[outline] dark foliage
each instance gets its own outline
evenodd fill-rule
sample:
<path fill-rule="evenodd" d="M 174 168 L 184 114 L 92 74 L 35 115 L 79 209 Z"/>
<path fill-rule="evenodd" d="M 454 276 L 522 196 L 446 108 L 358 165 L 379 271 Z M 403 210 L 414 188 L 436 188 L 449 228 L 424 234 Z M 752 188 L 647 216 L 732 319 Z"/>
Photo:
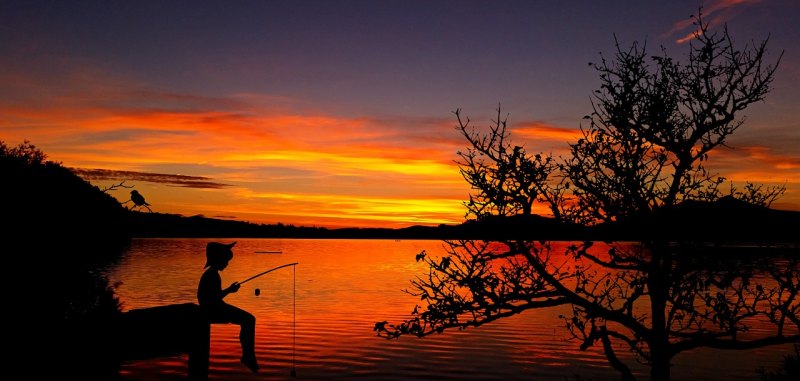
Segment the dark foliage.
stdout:
<path fill-rule="evenodd" d="M 7 308 L 13 310 L 14 350 L 19 359 L 11 362 L 23 375 L 37 368 L 43 378 L 67 378 L 71 375 L 97 379 L 108 379 L 115 375 L 117 364 L 113 354 L 113 322 L 120 310 L 113 288 L 97 270 L 102 263 L 113 261 L 129 239 L 127 213 L 116 200 L 78 177 L 58 163 L 46 161 L 46 155 L 27 141 L 13 148 L 0 141 L 0 173 L 4 179 L 0 191 L 0 199 L 4 200 L 2 236 L 5 248 L 2 252 L 6 260 L 5 290 L 9 294 Z M 8 274 L 12 271 L 25 276 L 12 277 Z"/>
<path fill-rule="evenodd" d="M 27 142 L 12 149 L 0 141 L 0 165 L 4 186 L 0 188 L 0 196 L 5 201 L 4 214 L 8 223 L 3 233 L 14 238 L 14 242 L 24 248 L 48 251 L 47 257 L 55 261 L 63 260 L 68 263 L 93 259 L 107 255 L 107 248 L 123 246 L 128 241 L 127 212 L 115 199 L 75 175 L 68 169 L 55 162 L 45 161 L 46 155 Z"/>

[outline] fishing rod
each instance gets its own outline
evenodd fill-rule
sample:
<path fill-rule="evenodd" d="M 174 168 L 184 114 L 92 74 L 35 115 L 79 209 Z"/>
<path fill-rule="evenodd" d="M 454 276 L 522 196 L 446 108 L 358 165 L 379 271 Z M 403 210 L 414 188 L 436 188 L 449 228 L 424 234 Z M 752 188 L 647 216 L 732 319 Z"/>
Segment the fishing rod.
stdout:
<path fill-rule="evenodd" d="M 241 285 L 249 281 L 279 269 L 290 266 L 294 266 L 300 263 L 296 262 L 293 262 L 295 263 L 291 263 L 279 266 L 265 271 L 255 275 L 243 281 L 237 283 Z"/>

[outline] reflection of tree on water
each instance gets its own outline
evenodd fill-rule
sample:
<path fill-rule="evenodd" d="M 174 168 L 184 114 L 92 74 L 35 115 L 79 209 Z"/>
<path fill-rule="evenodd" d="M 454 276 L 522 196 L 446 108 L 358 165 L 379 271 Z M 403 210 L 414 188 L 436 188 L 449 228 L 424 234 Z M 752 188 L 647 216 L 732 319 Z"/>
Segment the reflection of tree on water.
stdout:
<path fill-rule="evenodd" d="M 800 341 L 800 265 L 796 259 L 755 261 L 733 262 L 706 255 L 701 244 L 670 243 L 670 238 L 633 245 L 578 243 L 564 251 L 552 249 L 549 242 L 519 239 L 499 242 L 449 241 L 449 254 L 440 258 L 429 258 L 423 251 L 416 258 L 429 266 L 430 272 L 419 277 L 408 291 L 425 302 L 413 309 L 412 318 L 396 326 L 384 321 L 375 325 L 379 334 L 389 338 L 407 334 L 423 336 L 450 328 L 477 326 L 530 309 L 569 305 L 572 311 L 562 317 L 571 335 L 581 341 L 580 347 L 601 346 L 611 366 L 620 371 L 623 379 L 635 379 L 629 367 L 614 351 L 621 347 L 631 350 L 637 360 L 649 366 L 652 380 L 669 380 L 671 359 L 679 353 L 701 347 L 724 349 L 744 349 Z M 546 155 L 527 155 L 523 147 L 511 145 L 501 113 L 487 135 L 472 130 L 457 110 L 459 129 L 472 147 L 460 154 L 462 175 L 475 191 L 467 204 L 468 214 L 478 219 L 495 216 L 531 215 L 535 203 L 544 203 L 558 221 L 592 224 L 651 220 L 656 213 L 688 201 L 712 201 L 724 197 L 720 187 L 725 180 L 704 168 L 708 152 L 719 146 L 743 123 L 735 116 L 752 103 L 762 100 L 768 91 L 776 68 L 762 63 L 767 43 L 736 49 L 726 31 L 712 34 L 698 17 L 699 30 L 685 65 L 664 55 L 650 58 L 636 43 L 628 51 L 618 46 L 615 60 L 593 65 L 601 77 L 588 128 L 582 130 L 584 136 L 571 146 L 571 156 L 562 161 Z M 766 208 L 784 189 L 748 184 L 743 192 L 732 187 L 729 195 Z"/>
<path fill-rule="evenodd" d="M 635 355 L 636 359 L 655 368 L 658 361 L 668 365 L 675 354 L 701 347 L 724 349 L 748 349 L 773 344 L 796 342 L 800 339 L 800 302 L 797 295 L 800 282 L 800 262 L 796 259 L 724 260 L 683 248 L 665 247 L 657 254 L 640 245 L 604 244 L 602 248 L 587 243 L 570 246 L 566 253 L 552 251 L 549 243 L 507 242 L 507 246 L 472 241 L 450 242 L 450 254 L 442 258 L 419 257 L 431 267 L 431 273 L 412 282 L 410 293 L 420 297 L 427 305 L 417 309 L 413 318 L 397 326 L 384 325 L 383 334 L 391 337 L 403 334 L 426 335 L 449 328 L 477 326 L 530 309 L 566 305 L 571 305 L 571 313 L 562 316 L 571 335 L 580 341 L 581 350 L 597 344 L 602 346 L 610 364 L 631 379 L 630 367 L 618 358 L 612 342 L 623 345 Z"/>

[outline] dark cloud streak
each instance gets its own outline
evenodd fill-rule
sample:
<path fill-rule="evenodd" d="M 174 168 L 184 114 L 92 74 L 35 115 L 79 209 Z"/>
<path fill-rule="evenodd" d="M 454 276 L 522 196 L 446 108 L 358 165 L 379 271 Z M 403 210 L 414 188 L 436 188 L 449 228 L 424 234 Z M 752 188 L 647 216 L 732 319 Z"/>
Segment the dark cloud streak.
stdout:
<path fill-rule="evenodd" d="M 69 168 L 76 174 L 86 180 L 105 181 L 132 181 L 156 183 L 172 186 L 203 189 L 220 189 L 231 186 L 229 184 L 217 182 L 208 177 L 171 174 L 155 173 L 101 169 Z"/>

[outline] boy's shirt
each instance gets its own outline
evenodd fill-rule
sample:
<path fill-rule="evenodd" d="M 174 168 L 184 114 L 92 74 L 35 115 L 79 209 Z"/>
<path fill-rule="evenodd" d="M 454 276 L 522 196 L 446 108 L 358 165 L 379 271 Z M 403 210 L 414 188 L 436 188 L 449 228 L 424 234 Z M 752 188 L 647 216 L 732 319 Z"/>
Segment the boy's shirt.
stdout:
<path fill-rule="evenodd" d="M 212 268 L 208 268 L 202 275 L 198 287 L 197 296 L 200 306 L 205 307 L 212 307 L 223 304 L 221 281 L 221 278 L 218 272 Z"/>

